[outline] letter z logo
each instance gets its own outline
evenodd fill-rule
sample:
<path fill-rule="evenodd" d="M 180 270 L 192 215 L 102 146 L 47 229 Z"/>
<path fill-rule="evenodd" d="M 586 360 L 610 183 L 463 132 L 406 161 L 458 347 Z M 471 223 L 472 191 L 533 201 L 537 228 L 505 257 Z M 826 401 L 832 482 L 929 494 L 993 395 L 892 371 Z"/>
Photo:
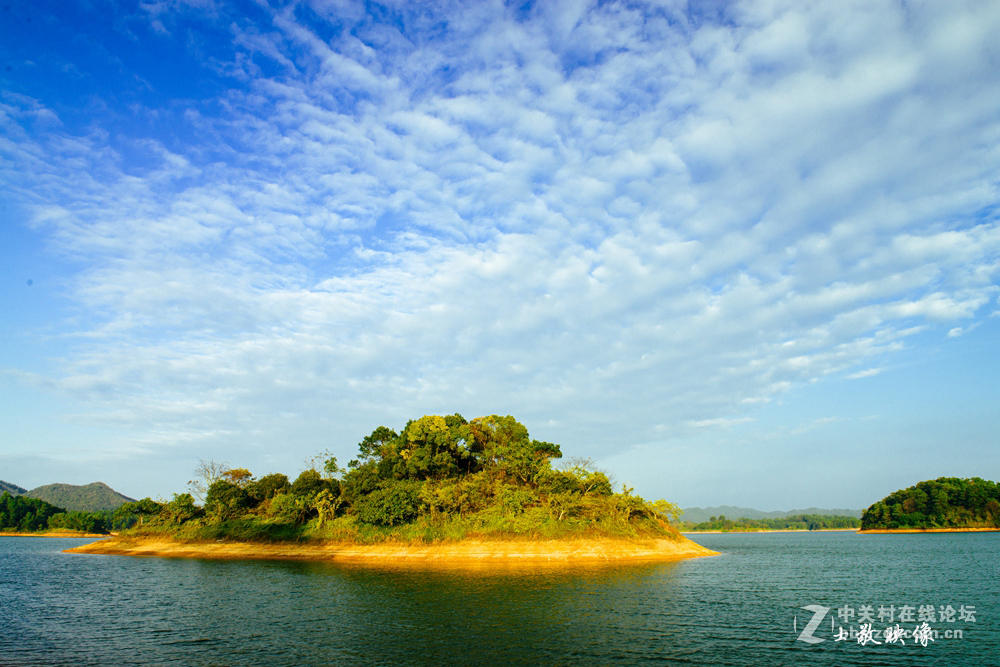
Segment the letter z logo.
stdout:
<path fill-rule="evenodd" d="M 797 638 L 798 641 L 802 641 L 811 644 L 817 644 L 826 640 L 816 637 L 812 634 L 819 626 L 822 621 L 830 610 L 830 608 L 817 605 L 808 605 L 800 608 L 813 612 L 813 616 L 802 631 Z"/>

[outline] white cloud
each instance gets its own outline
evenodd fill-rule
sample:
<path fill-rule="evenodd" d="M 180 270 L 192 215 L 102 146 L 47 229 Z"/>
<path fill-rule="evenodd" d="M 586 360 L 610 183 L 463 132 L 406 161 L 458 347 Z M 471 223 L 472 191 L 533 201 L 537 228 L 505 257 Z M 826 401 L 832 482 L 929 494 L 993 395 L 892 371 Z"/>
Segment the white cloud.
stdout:
<path fill-rule="evenodd" d="M 100 130 L 81 137 L 60 129 L 43 102 L 3 97 L 3 186 L 57 250 L 80 262 L 71 295 L 83 312 L 64 327 L 84 339 L 49 381 L 94 408 L 77 419 L 138 430 L 155 443 L 211 438 L 266 447 L 290 430 L 313 445 L 330 439 L 330 422 L 343 422 L 348 433 L 432 411 L 511 412 L 563 439 L 610 450 L 703 428 L 746 422 L 745 412 L 798 384 L 846 370 L 850 379 L 875 375 L 881 368 L 849 372 L 891 354 L 922 327 L 976 320 L 996 293 L 1000 231 L 994 214 L 999 137 L 994 61 L 999 14 L 988 6 L 955 7 L 945 22 L 930 8 L 866 2 L 853 7 L 744 2 L 730 8 L 731 25 L 690 17 L 669 24 L 656 11 L 568 2 L 517 20 L 499 6 L 451 8 L 453 25 L 436 34 L 376 24 L 352 10 L 356 37 L 322 38 L 291 11 L 275 14 L 272 26 L 232 27 L 237 51 L 281 65 L 270 79 L 240 60 L 225 65 L 250 79 L 184 120 L 199 142 L 167 148 L 165 140 L 127 139 L 157 167 L 130 173 Z"/>
<path fill-rule="evenodd" d="M 754 420 L 750 418 L 727 419 L 719 418 L 690 422 L 689 425 L 695 428 L 704 428 L 709 427 L 713 428 L 720 427 L 727 427 L 751 422 Z"/>

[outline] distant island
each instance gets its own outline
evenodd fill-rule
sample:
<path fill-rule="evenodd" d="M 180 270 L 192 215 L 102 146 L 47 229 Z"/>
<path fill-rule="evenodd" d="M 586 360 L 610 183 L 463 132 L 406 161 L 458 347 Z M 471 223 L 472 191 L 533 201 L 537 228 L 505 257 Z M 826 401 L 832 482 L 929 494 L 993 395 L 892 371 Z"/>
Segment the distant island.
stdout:
<path fill-rule="evenodd" d="M 663 500 L 648 502 L 624 486 L 616 493 L 607 474 L 596 469 L 589 460 L 572 460 L 557 469 L 551 462 L 562 457 L 560 445 L 531 439 L 525 426 L 512 417 L 494 415 L 468 420 L 458 414 L 443 416 L 432 415 L 409 421 L 400 433 L 381 425 L 360 442 L 358 457 L 343 468 L 327 452 L 293 481 L 280 472 L 254 477 L 249 470 L 203 461 L 191 493 L 176 494 L 168 503 L 147 498 L 120 506 L 113 518 L 124 529 L 114 538 L 72 550 L 77 552 L 210 557 L 404 559 L 602 560 L 667 559 L 715 554 L 682 536 L 668 522 L 679 514 L 677 506 Z"/>
<path fill-rule="evenodd" d="M 764 511 L 746 507 L 723 505 L 712 507 L 687 507 L 682 509 L 678 521 L 693 525 L 723 517 L 728 517 L 732 519 L 783 519 L 795 516 L 813 515 L 861 518 L 862 509 L 848 509 L 844 508 L 832 509 L 813 507 L 794 509 L 786 511 Z"/>
<path fill-rule="evenodd" d="M 41 486 L 31 490 L 0 480 L 0 533 L 20 535 L 25 534 L 44 535 L 107 534 L 114 524 L 114 511 L 123 505 L 135 500 L 117 492 L 102 482 L 96 482 L 82 486 L 58 483 Z"/>
<path fill-rule="evenodd" d="M 0 534 L 15 535 L 46 535 L 107 534 L 110 517 L 101 511 L 95 513 L 76 511 L 68 511 L 39 499 L 21 495 L 13 495 L 5 489 L 0 495 Z"/>
<path fill-rule="evenodd" d="M 868 507 L 862 515 L 861 526 L 862 532 L 898 532 L 1000 530 L 1000 487 L 997 483 L 979 478 L 968 478 L 943 477 L 920 482 L 913 486 L 895 492 Z"/>
<path fill-rule="evenodd" d="M 800 514 L 779 518 L 753 518 L 743 517 L 736 519 L 727 519 L 724 515 L 710 518 L 706 521 L 695 524 L 690 522 L 679 522 L 678 527 L 685 532 L 744 532 L 787 531 L 842 530 L 859 529 L 860 519 L 849 516 L 838 516 L 811 514 Z"/>

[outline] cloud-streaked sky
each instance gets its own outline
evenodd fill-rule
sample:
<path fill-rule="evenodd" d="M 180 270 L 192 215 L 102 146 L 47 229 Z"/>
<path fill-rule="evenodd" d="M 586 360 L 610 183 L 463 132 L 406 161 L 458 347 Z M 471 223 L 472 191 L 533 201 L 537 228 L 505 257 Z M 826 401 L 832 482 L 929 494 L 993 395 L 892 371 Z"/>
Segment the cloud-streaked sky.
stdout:
<path fill-rule="evenodd" d="M 166 0 L 142 2 L 8 0 L 0 15 L 0 478 L 23 486 L 101 480 L 134 497 L 182 492 L 199 457 L 292 476 L 326 447 L 346 463 L 364 434 L 427 414 L 513 414 L 537 438 L 560 443 L 566 455 L 590 456 L 645 496 L 691 505 L 738 504 L 773 510 L 807 506 L 861 507 L 923 479 L 947 475 L 1000 478 L 1000 304 L 1000 4 L 994 2 L 796 1 L 698 2 L 415 2 Z"/>

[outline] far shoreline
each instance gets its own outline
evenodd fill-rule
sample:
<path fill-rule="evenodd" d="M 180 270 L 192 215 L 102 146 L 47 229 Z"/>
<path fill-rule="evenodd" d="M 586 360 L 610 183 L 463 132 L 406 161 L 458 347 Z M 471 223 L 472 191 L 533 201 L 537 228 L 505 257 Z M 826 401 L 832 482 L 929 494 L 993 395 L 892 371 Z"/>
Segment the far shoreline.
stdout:
<path fill-rule="evenodd" d="M 859 532 L 859 528 L 829 528 L 825 529 L 816 529 L 812 530 L 804 529 L 778 529 L 772 530 L 768 529 L 758 530 L 728 531 L 679 531 L 684 535 L 724 534 L 749 534 L 772 533 L 807 533 L 830 532 Z"/>
<path fill-rule="evenodd" d="M 996 527 L 969 527 L 965 528 L 930 528 L 880 529 L 858 530 L 859 534 L 910 534 L 933 533 L 962 533 L 985 532 L 1000 532 L 1000 528 Z"/>

